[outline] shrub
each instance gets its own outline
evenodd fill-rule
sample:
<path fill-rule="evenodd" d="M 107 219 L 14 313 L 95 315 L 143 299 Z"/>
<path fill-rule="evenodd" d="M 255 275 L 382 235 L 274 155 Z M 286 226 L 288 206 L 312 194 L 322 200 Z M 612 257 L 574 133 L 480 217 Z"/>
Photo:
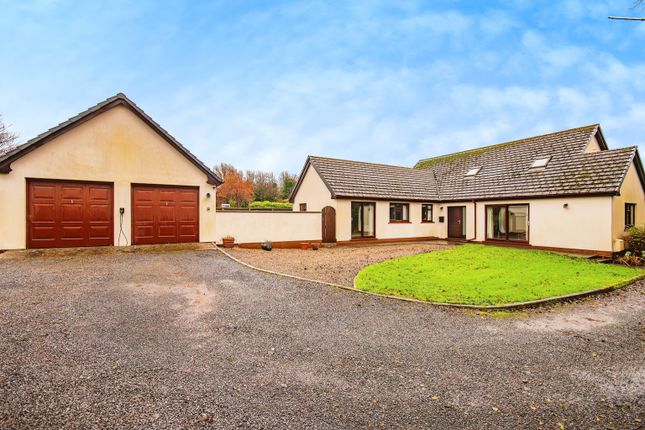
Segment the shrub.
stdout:
<path fill-rule="evenodd" d="M 640 266 L 645 266 L 645 258 L 643 257 L 639 257 L 638 255 L 632 254 L 628 251 L 627 251 L 625 255 L 621 257 L 618 258 L 618 263 L 623 264 L 629 266 L 637 267 Z"/>
<path fill-rule="evenodd" d="M 628 229 L 626 233 L 625 240 L 626 250 L 635 255 L 640 256 L 645 256 L 645 226 L 635 226 Z"/>
<path fill-rule="evenodd" d="M 282 202 L 260 201 L 255 201 L 249 204 L 249 208 L 254 209 L 284 209 L 288 210 L 292 209 L 293 205 L 288 202 Z"/>

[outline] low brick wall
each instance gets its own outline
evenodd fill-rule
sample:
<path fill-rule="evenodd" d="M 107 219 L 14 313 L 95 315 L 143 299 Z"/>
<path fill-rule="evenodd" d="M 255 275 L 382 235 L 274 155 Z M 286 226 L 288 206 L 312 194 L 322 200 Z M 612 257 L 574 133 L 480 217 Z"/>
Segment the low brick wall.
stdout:
<path fill-rule="evenodd" d="M 272 241 L 276 247 L 285 246 L 283 247 L 296 246 L 301 242 L 320 242 L 322 238 L 322 216 L 320 212 L 265 211 L 246 211 L 227 210 L 216 212 L 215 221 L 216 240 L 219 245 L 223 236 L 234 236 L 236 244 L 251 246 L 258 245 L 265 241 Z"/>

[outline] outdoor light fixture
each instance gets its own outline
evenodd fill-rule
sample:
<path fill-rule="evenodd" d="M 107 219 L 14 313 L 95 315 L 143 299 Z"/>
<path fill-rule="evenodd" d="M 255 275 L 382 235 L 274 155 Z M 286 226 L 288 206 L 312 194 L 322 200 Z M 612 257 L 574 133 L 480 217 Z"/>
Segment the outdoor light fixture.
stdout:
<path fill-rule="evenodd" d="M 563 206 L 563 208 L 567 209 L 569 205 L 567 204 L 569 203 L 564 203 Z"/>
<path fill-rule="evenodd" d="M 209 194 L 208 192 L 206 195 L 206 198 L 210 198 L 211 196 L 210 192 Z"/>

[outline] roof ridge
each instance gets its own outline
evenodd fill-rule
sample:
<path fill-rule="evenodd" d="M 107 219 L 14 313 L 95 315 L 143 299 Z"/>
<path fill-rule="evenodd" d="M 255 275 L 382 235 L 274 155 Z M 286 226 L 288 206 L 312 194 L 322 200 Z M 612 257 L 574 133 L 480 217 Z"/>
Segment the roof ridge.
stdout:
<path fill-rule="evenodd" d="M 353 160 L 339 158 L 319 156 L 313 155 L 309 155 L 308 158 L 311 159 L 321 159 L 337 161 L 341 161 L 354 163 L 361 164 L 390 167 L 399 168 L 408 170 L 413 171 L 419 170 L 412 167 L 404 166 L 392 164 L 382 163 L 369 162 Z"/>
<path fill-rule="evenodd" d="M 529 140 L 541 138 L 549 136 L 578 131 L 586 129 L 590 129 L 589 131 L 596 129 L 601 125 L 597 122 L 596 124 L 592 124 L 559 131 L 541 134 L 519 139 L 501 142 L 496 144 L 488 145 L 450 153 L 422 159 L 418 160 L 415 166 L 421 163 L 432 160 L 459 155 L 465 155 L 471 152 L 482 152 L 486 150 L 507 145 L 521 143 Z"/>

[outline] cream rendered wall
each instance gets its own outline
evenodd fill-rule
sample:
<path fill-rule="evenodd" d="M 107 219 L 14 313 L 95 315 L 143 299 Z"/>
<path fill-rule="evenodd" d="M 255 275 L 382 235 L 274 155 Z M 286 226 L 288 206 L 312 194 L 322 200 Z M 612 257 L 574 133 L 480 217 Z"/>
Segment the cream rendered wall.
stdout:
<path fill-rule="evenodd" d="M 440 216 L 444 216 L 444 223 L 438 223 L 437 237 L 442 238 L 448 238 L 448 207 L 466 206 L 466 215 L 465 219 L 466 223 L 466 240 L 473 240 L 475 237 L 475 220 L 474 203 L 470 202 L 458 202 L 454 203 L 440 203 L 434 206 L 439 210 L 435 210 L 435 220 L 438 222 Z"/>
<path fill-rule="evenodd" d="M 601 149 L 598 141 L 596 137 L 597 136 L 593 136 L 590 142 L 585 150 L 585 153 L 599 152 Z"/>
<path fill-rule="evenodd" d="M 308 166 L 307 170 L 296 194 L 294 197 L 293 211 L 299 211 L 299 206 L 302 202 L 307 204 L 307 211 L 320 211 L 326 206 L 336 207 L 336 200 L 331 198 L 331 193 L 318 174 L 312 166 Z"/>
<path fill-rule="evenodd" d="M 322 240 L 321 217 L 321 212 L 295 212 L 289 211 L 273 212 L 217 211 L 216 216 L 216 242 L 221 242 L 222 237 L 229 235 L 235 238 L 236 243 L 255 243 L 267 241 L 277 242 L 286 241 L 318 241 Z"/>
<path fill-rule="evenodd" d="M 566 198 L 488 201 L 477 203 L 477 241 L 483 241 L 485 237 L 485 206 L 496 204 L 529 204 L 529 244 L 535 246 L 566 248 L 602 251 L 612 251 L 611 228 L 612 198 L 608 196 L 598 197 L 580 197 Z M 565 203 L 568 207 L 564 208 Z"/>
<path fill-rule="evenodd" d="M 357 201 L 372 202 L 376 203 L 376 222 L 375 226 L 377 239 L 409 238 L 418 237 L 438 237 L 437 209 L 438 205 L 434 203 L 434 223 L 421 223 L 421 202 L 389 201 L 380 201 L 365 199 L 338 199 L 336 203 L 336 232 L 338 241 L 348 241 L 352 239 L 351 234 L 351 201 Z M 410 217 L 410 223 L 390 223 L 389 218 L 389 203 L 409 203 Z"/>
<path fill-rule="evenodd" d="M 116 246 L 119 233 L 119 207 L 125 208 L 123 227 L 127 237 L 131 240 L 131 183 L 195 186 L 200 188 L 200 241 L 215 241 L 215 188 L 207 183 L 206 175 L 126 107 L 117 106 L 74 128 L 14 162 L 10 174 L 0 174 L 0 249 L 21 249 L 26 247 L 26 178 L 114 182 L 114 238 Z M 211 194 L 210 198 L 205 197 L 207 193 Z"/>
<path fill-rule="evenodd" d="M 638 177 L 633 161 L 626 175 L 620 190 L 620 195 L 612 197 L 612 239 L 619 239 L 623 237 L 624 229 L 625 203 L 636 203 L 636 217 L 635 224 L 641 226 L 645 225 L 645 193 Z"/>

